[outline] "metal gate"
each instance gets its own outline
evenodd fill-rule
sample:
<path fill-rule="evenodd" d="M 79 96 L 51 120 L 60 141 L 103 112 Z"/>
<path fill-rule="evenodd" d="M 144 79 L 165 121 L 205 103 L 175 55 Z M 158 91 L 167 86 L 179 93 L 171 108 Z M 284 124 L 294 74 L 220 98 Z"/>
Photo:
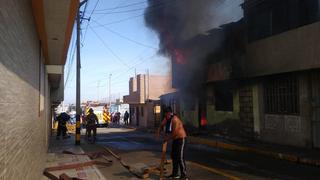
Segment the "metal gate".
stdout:
<path fill-rule="evenodd" d="M 312 96 L 311 95 L 312 113 L 312 121 L 313 139 L 313 146 L 316 148 L 320 148 L 320 72 L 313 72 L 311 75 L 311 88 L 312 88 L 311 92 Z"/>

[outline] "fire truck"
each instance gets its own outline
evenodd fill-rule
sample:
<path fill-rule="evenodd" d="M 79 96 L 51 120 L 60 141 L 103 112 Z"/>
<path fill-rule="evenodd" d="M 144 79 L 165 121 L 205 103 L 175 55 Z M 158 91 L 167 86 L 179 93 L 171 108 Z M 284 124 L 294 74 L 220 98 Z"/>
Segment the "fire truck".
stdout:
<path fill-rule="evenodd" d="M 99 122 L 98 128 L 99 127 L 108 127 L 108 126 L 110 123 L 110 115 L 109 118 L 105 116 L 107 115 L 104 112 L 104 106 L 97 106 L 95 107 L 90 107 L 95 111 L 93 112 L 97 115 Z"/>

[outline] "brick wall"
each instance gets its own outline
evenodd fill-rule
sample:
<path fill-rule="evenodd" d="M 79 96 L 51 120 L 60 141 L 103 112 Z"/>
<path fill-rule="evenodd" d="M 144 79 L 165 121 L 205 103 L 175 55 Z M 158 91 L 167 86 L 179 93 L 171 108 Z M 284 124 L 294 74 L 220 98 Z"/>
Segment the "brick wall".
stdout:
<path fill-rule="evenodd" d="M 1 2 L 0 11 L 0 20 L 1 24 L 0 29 L 0 105 L 0 179 L 10 180 L 13 179 L 28 179 L 33 180 L 41 178 L 48 143 L 46 132 L 48 132 L 47 122 L 49 117 L 48 102 L 49 89 L 45 69 L 40 56 L 39 47 L 39 42 L 36 31 L 32 13 L 31 0 L 11 0 Z"/>

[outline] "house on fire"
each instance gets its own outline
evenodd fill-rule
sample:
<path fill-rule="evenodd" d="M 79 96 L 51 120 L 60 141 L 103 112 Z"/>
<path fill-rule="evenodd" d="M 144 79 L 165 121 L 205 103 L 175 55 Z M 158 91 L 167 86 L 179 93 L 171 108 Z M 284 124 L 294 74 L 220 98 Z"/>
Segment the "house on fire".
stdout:
<path fill-rule="evenodd" d="M 246 0 L 242 6 L 244 11 L 244 18 L 237 22 L 224 25 L 220 28 L 208 32 L 208 34 L 194 37 L 199 40 L 210 41 L 212 51 L 207 51 L 201 56 L 190 55 L 184 64 L 180 64 L 173 58 L 172 68 L 173 86 L 179 89 L 179 93 L 163 95 L 161 101 L 163 106 L 168 105 L 175 106 L 176 111 L 187 125 L 196 128 L 206 125 L 209 131 L 223 133 L 274 143 L 288 145 L 312 148 L 320 148 L 320 30 L 320 21 L 319 1 L 313 0 L 285 0 L 281 1 L 271 0 Z M 203 63 L 200 70 L 193 71 L 197 75 L 189 75 L 186 83 L 183 78 L 185 71 L 189 69 L 188 63 L 199 62 Z M 191 42 L 195 40 L 190 40 L 185 47 L 200 46 Z M 219 131 L 218 127 L 222 127 L 223 131 Z M 189 86 L 194 86 L 195 90 Z"/>

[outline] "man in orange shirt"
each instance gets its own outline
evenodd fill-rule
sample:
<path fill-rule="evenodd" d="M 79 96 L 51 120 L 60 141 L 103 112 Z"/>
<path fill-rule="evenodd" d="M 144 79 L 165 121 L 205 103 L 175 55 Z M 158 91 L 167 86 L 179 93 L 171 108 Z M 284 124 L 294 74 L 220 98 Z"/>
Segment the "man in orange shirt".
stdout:
<path fill-rule="evenodd" d="M 187 179 L 186 174 L 186 165 L 184 157 L 185 148 L 186 140 L 187 135 L 182 122 L 175 114 L 173 114 L 172 110 L 169 106 L 166 110 L 166 114 L 164 119 L 157 132 L 157 136 L 159 137 L 161 131 L 165 126 L 165 135 L 166 133 L 165 141 L 173 140 L 172 141 L 172 145 L 171 156 L 173 164 L 172 174 L 169 177 L 173 179 Z M 180 177 L 178 174 L 179 168 L 180 170 Z"/>

